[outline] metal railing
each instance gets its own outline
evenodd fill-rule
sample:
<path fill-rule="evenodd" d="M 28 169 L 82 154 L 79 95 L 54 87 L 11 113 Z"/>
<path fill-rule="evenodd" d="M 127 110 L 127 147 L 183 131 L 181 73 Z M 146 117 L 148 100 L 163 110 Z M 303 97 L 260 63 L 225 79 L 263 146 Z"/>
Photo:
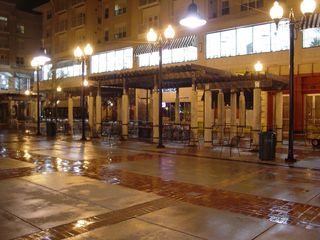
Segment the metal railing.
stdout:
<path fill-rule="evenodd" d="M 190 124 L 164 124 L 163 127 L 163 140 L 165 141 L 176 142 L 180 143 L 189 144 L 190 142 L 191 131 L 191 127 Z"/>

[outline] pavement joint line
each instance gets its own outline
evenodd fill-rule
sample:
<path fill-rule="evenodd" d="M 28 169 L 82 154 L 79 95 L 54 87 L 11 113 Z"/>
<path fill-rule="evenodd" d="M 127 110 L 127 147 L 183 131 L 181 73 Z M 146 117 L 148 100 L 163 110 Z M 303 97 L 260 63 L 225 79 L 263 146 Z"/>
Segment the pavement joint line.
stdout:
<path fill-rule="evenodd" d="M 209 239 L 205 238 L 195 235 L 173 228 L 160 224 L 153 222 L 147 220 L 139 217 L 137 217 L 138 220 L 151 224 L 157 226 L 170 230 L 181 233 L 198 239 L 207 240 Z"/>
<path fill-rule="evenodd" d="M 40 231 L 30 234 L 15 238 L 16 240 L 39 239 L 62 239 L 79 235 L 85 233 L 89 232 L 98 228 L 116 224 L 131 219 L 147 214 L 178 204 L 178 202 L 174 200 L 166 198 L 161 198 L 150 201 L 138 204 L 125 208 L 98 215 L 76 220 L 69 223 L 64 224 L 60 225 Z M 140 211 L 146 209 L 147 207 L 147 211 Z"/>
<path fill-rule="evenodd" d="M 263 231 L 259 233 L 254 237 L 250 240 L 255 240 L 256 239 L 268 231 L 279 224 L 275 223 L 273 224 L 269 227 Z"/>
<path fill-rule="evenodd" d="M 155 150 L 148 149 L 146 150 L 139 150 L 128 147 L 121 146 L 121 148 L 124 148 L 128 150 L 139 152 L 150 152 L 157 153 L 163 155 L 167 155 L 171 156 L 173 155 L 187 157 L 196 157 L 206 159 L 211 159 L 225 161 L 238 162 L 242 163 L 255 164 L 266 165 L 272 167 L 277 167 L 290 168 L 297 169 L 310 170 L 320 172 L 320 169 L 315 168 L 311 168 L 300 166 L 296 166 L 289 164 L 284 164 L 272 162 L 260 161 L 250 161 L 241 159 L 241 160 L 234 159 L 230 158 L 223 158 L 216 156 L 213 157 L 209 156 L 203 156 L 195 154 L 177 153 L 164 152 Z"/>

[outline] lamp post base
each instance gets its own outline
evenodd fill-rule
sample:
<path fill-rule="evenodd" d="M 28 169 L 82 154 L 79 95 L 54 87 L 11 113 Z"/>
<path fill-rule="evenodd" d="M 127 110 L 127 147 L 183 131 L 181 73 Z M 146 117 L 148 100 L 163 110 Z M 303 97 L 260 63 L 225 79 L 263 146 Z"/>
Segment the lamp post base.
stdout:
<path fill-rule="evenodd" d="M 162 144 L 159 144 L 158 143 L 157 148 L 161 149 L 159 148 L 165 148 L 165 146 L 161 143 Z"/>
<path fill-rule="evenodd" d="M 37 136 L 41 136 L 42 134 L 39 132 L 36 133 Z"/>
<path fill-rule="evenodd" d="M 294 163 L 298 160 L 295 159 L 293 155 L 288 155 L 286 159 L 285 157 L 285 162 L 290 163 Z"/>
<path fill-rule="evenodd" d="M 83 137 L 79 140 L 82 141 L 87 141 L 87 138 L 85 137 Z"/>

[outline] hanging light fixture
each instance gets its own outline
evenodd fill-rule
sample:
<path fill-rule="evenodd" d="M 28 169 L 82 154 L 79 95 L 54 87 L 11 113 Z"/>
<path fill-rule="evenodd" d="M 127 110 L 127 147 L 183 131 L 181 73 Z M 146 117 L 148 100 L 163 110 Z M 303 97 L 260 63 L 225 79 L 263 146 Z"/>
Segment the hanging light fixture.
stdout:
<path fill-rule="evenodd" d="M 187 13 L 185 17 L 182 19 L 181 19 L 179 23 L 184 26 L 190 28 L 196 28 L 205 25 L 207 21 L 203 18 L 200 15 L 197 10 L 198 10 L 197 6 L 194 1 L 195 0 L 192 0 L 192 2 L 188 7 Z"/>

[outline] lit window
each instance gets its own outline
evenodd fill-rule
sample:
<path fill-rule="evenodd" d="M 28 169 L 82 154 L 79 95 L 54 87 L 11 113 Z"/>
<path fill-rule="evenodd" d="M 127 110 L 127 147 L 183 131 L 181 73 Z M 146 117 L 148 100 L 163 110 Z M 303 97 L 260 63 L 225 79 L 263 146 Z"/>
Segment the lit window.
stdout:
<path fill-rule="evenodd" d="M 261 25 L 255 26 L 253 28 L 253 49 L 254 53 L 269 52 L 270 52 L 270 24 L 263 24 L 265 25 Z"/>
<path fill-rule="evenodd" d="M 253 52 L 253 40 L 252 31 L 252 27 L 249 27 L 245 28 L 241 28 L 237 29 L 237 55 L 241 55 L 252 54 Z"/>
<path fill-rule="evenodd" d="M 18 25 L 17 26 L 17 33 L 22 34 L 26 33 L 25 32 L 25 30 L 24 25 L 20 25 L 22 24 Z"/>
<path fill-rule="evenodd" d="M 317 47 L 320 46 L 320 28 L 310 28 L 312 29 L 307 29 L 303 30 L 303 48 Z"/>
<path fill-rule="evenodd" d="M 107 55 L 104 53 L 101 54 L 97 56 L 99 56 L 99 60 L 98 64 L 99 68 L 99 72 L 106 72 L 107 70 Z"/>
<path fill-rule="evenodd" d="M 124 69 L 131 69 L 133 66 L 133 60 L 132 62 L 133 56 L 133 48 L 128 48 L 124 50 L 123 58 L 124 60 Z"/>
<path fill-rule="evenodd" d="M 221 32 L 221 56 L 235 56 L 236 52 L 236 34 L 235 36 L 236 31 L 234 30 L 231 30 L 227 31 Z"/>
<path fill-rule="evenodd" d="M 98 73 L 99 71 L 99 55 L 95 55 L 91 57 L 91 72 L 94 73 Z"/>
<path fill-rule="evenodd" d="M 206 46 L 207 44 L 206 50 L 206 54 L 207 58 L 217 58 L 221 57 L 220 51 L 221 47 L 220 44 L 221 46 L 220 36 L 220 32 L 216 33 L 208 34 L 206 36 Z"/>
<path fill-rule="evenodd" d="M 107 53 L 107 69 L 108 73 L 110 71 L 114 71 L 115 69 L 115 61 L 116 63 L 115 51 L 111 51 Z"/>
<path fill-rule="evenodd" d="M 275 23 L 271 24 L 271 51 L 276 51 L 285 50 L 289 49 L 289 25 L 287 21 L 281 21 L 278 26 L 278 30 L 276 29 L 276 25 Z"/>

